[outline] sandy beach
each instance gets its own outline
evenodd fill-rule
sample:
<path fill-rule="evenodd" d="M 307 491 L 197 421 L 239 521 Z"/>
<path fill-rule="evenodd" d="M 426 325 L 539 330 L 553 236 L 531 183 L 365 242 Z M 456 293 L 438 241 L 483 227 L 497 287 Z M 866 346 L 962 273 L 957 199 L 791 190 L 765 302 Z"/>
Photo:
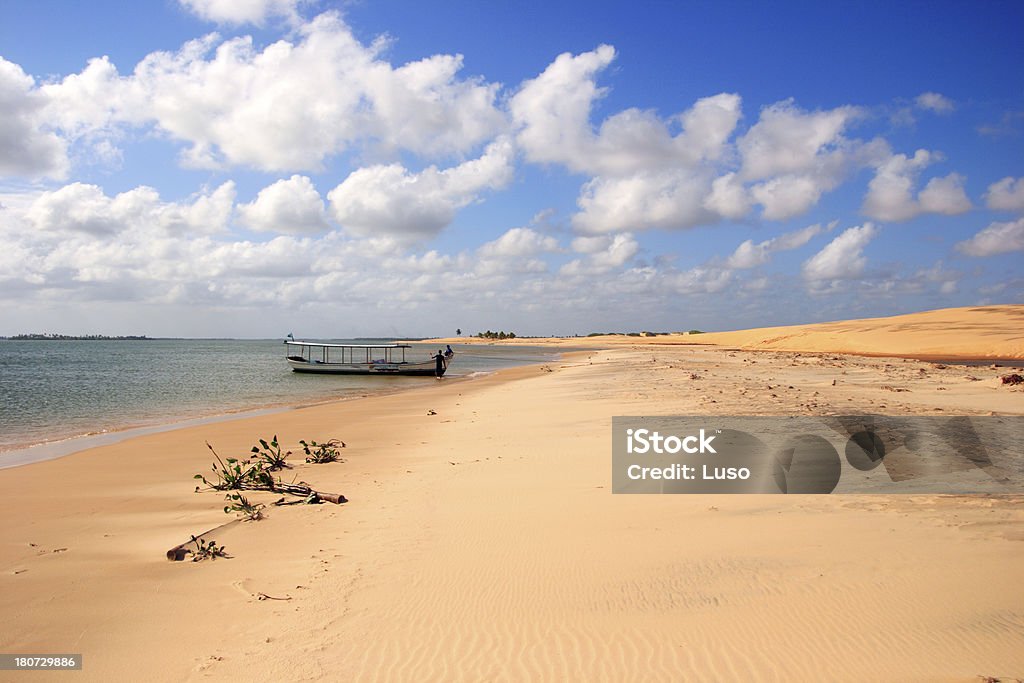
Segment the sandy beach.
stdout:
<path fill-rule="evenodd" d="M 592 346 L 543 365 L 517 368 L 474 380 L 433 382 L 401 393 L 309 407 L 143 436 L 49 461 L 1 471 L 0 653 L 82 653 L 83 671 L 34 675 L 41 680 L 408 680 L 704 680 L 969 681 L 1024 678 L 1024 495 L 628 496 L 610 493 L 611 418 L 618 415 L 1024 415 L 1024 387 L 1002 384 L 1001 377 L 1024 365 L 1024 305 L 929 312 L 898 318 L 705 335 L 574 339 L 551 343 Z M 268 507 L 266 520 L 237 524 L 214 536 L 232 557 L 199 563 L 166 561 L 165 550 L 231 519 L 218 492 L 195 493 L 193 475 L 210 471 L 209 441 L 222 456 L 244 456 L 258 439 L 277 435 L 284 447 L 298 452 L 299 440 L 340 438 L 344 463 L 304 464 L 298 454 L 286 476 L 347 496 L 349 503 Z M 955 365 L 900 357 L 1023 359 L 1018 363 Z M 281 496 L 255 493 L 252 498 L 268 504 Z M 27 677 L 4 671 L 4 681 Z"/>

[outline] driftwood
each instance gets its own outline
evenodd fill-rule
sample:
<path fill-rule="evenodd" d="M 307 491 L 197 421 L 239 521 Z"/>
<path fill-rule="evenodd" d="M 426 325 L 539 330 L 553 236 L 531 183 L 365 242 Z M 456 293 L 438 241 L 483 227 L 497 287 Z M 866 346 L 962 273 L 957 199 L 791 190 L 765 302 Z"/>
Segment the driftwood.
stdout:
<path fill-rule="evenodd" d="M 277 482 L 271 491 L 286 493 L 314 500 L 308 502 L 327 502 L 337 504 L 346 503 L 347 499 L 341 494 L 316 491 L 308 486 L 302 485 Z M 236 519 L 199 534 L 191 539 L 168 550 L 165 555 L 169 561 L 183 561 L 192 550 L 192 546 L 207 539 L 210 535 L 224 530 L 245 520 L 241 519 Z M 249 490 L 269 490 L 265 488 L 248 489 Z"/>
<path fill-rule="evenodd" d="M 166 552 L 166 556 L 169 561 L 183 561 L 192 550 L 192 546 L 199 542 L 206 540 L 206 537 L 216 532 L 222 531 L 242 521 L 241 519 L 236 519 L 221 525 L 195 536 L 191 539 L 170 549 Z"/>
<path fill-rule="evenodd" d="M 298 484 L 289 484 L 281 482 L 275 482 L 270 490 L 274 492 L 280 492 L 308 498 L 312 496 L 317 500 L 337 504 L 345 503 L 347 500 L 344 495 L 332 493 L 316 491 L 309 486 Z"/>

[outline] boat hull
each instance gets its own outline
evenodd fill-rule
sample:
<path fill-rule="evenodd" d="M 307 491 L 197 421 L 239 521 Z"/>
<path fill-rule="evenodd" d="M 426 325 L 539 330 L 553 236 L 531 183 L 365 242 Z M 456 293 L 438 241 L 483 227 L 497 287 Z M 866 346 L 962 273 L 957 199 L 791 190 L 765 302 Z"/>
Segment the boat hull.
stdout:
<path fill-rule="evenodd" d="M 419 363 L 326 363 L 293 358 L 286 359 L 294 372 L 330 374 L 369 375 L 411 376 L 435 376 L 436 370 L 435 360 Z M 443 375 L 447 368 L 447 361 L 439 374 Z"/>

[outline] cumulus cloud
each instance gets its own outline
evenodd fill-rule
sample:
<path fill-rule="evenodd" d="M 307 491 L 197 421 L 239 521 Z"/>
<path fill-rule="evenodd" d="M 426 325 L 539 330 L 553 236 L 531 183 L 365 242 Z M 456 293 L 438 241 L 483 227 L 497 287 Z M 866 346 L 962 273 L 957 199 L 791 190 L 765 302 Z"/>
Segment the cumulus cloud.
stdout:
<path fill-rule="evenodd" d="M 92 59 L 83 71 L 36 90 L 14 64 L 0 72 L 0 97 L 13 90 L 20 117 L 18 133 L 38 147 L 49 145 L 51 168 L 59 154 L 62 139 L 72 140 L 84 135 L 110 135 L 120 126 L 151 126 L 186 145 L 180 154 L 183 165 L 196 168 L 249 167 L 267 171 L 320 170 L 329 158 L 355 147 L 402 151 L 441 157 L 466 154 L 507 126 L 504 114 L 494 105 L 499 86 L 474 78 L 459 78 L 463 59 L 457 55 L 436 55 L 395 67 L 382 57 L 385 41 L 362 45 L 336 12 L 327 12 L 297 27 L 292 40 L 280 40 L 258 50 L 249 36 L 223 40 L 215 34 L 188 42 L 175 52 L 154 52 L 146 56 L 129 76 L 121 76 L 107 58 Z M 205 1 L 196 5 L 239 13 L 238 17 L 293 3 L 226 3 Z M 62 132 L 63 138 L 48 137 L 37 130 L 32 113 L 45 105 L 48 123 Z M 48 158 L 38 148 L 32 158 Z"/>
<path fill-rule="evenodd" d="M 855 278 L 862 273 L 866 265 L 866 258 L 863 254 L 863 250 L 879 231 L 871 222 L 863 225 L 847 229 L 820 251 L 803 263 L 803 277 L 809 281 L 838 280 Z"/>
<path fill-rule="evenodd" d="M 785 233 L 774 238 L 757 243 L 747 240 L 740 244 L 731 256 L 726 261 L 728 267 L 736 269 L 749 269 L 765 264 L 770 260 L 772 254 L 777 252 L 796 249 L 804 245 L 824 230 L 820 224 L 814 224 L 800 230 Z"/>
<path fill-rule="evenodd" d="M 924 92 L 915 99 L 915 103 L 918 108 L 932 111 L 938 113 L 948 113 L 954 110 L 954 103 L 948 98 L 938 93 L 932 92 Z"/>
<path fill-rule="evenodd" d="M 704 293 L 709 294 L 721 292 L 731 283 L 733 276 L 731 270 L 706 266 L 700 266 L 684 272 L 668 275 L 664 278 L 666 287 L 679 294 L 687 295 Z"/>
<path fill-rule="evenodd" d="M 987 206 L 994 210 L 1019 212 L 1024 211 L 1024 178 L 1006 177 L 989 186 L 985 195 Z"/>
<path fill-rule="evenodd" d="M 238 25 L 247 24 L 262 26 L 271 18 L 282 18 L 292 21 L 298 20 L 297 8 L 304 0 L 178 0 L 182 6 L 204 20 L 218 23 Z"/>
<path fill-rule="evenodd" d="M 901 154 L 894 154 L 878 166 L 875 175 L 869 183 L 868 192 L 862 206 L 863 213 L 878 220 L 898 222 L 909 220 L 923 213 L 935 213 L 947 215 L 961 214 L 971 209 L 972 205 L 963 188 L 964 177 L 954 172 L 944 177 L 931 179 L 915 199 L 913 192 L 921 170 L 942 157 L 938 154 L 921 149 L 911 157 Z"/>
<path fill-rule="evenodd" d="M 822 193 L 831 184 L 823 185 L 816 177 L 787 175 L 775 178 L 752 187 L 750 191 L 754 199 L 763 206 L 762 217 L 768 220 L 783 220 L 803 214 L 819 200 Z"/>
<path fill-rule="evenodd" d="M 132 230 L 149 234 L 159 231 L 170 232 L 210 233 L 222 231 L 229 220 L 235 196 L 234 182 L 229 180 L 212 192 L 197 193 L 188 203 L 162 202 L 157 191 L 150 187 L 142 186 L 111 197 L 107 196 L 99 186 L 74 182 L 57 190 L 44 192 L 32 202 L 25 213 L 25 218 L 38 232 L 50 234 L 79 234 L 102 238 L 114 236 Z"/>
<path fill-rule="evenodd" d="M 705 209 L 724 218 L 733 219 L 738 219 L 748 214 L 751 208 L 752 202 L 749 190 L 745 187 L 738 175 L 733 171 L 714 179 L 711 184 L 710 192 L 704 199 L 702 204 Z"/>
<path fill-rule="evenodd" d="M 0 118 L 0 176 L 16 176 L 32 178 L 48 177 L 58 179 L 65 177 L 69 166 L 66 142 L 55 134 L 43 127 L 43 113 L 47 100 L 34 89 L 34 80 L 23 71 L 21 67 L 0 57 L 0 110 L 3 114 Z"/>
<path fill-rule="evenodd" d="M 686 170 L 640 173 L 624 177 L 597 177 L 585 184 L 577 201 L 580 210 L 572 219 L 573 228 L 583 233 L 595 234 L 654 228 L 685 228 L 718 219 L 702 205 L 709 185 L 705 179 Z"/>
<path fill-rule="evenodd" d="M 309 177 L 294 174 L 291 178 L 280 180 L 260 191 L 252 203 L 238 205 L 237 209 L 240 223 L 258 231 L 297 234 L 320 233 L 329 227 L 327 221 L 322 200 Z"/>
<path fill-rule="evenodd" d="M 504 187 L 512 178 L 513 145 L 506 138 L 490 144 L 481 157 L 444 170 L 431 166 L 418 173 L 411 172 L 400 164 L 380 165 L 358 169 L 328 194 L 332 214 L 350 235 L 362 237 L 390 237 L 405 243 L 433 236 L 452 221 L 457 210 L 474 201 L 482 191 Z"/>
<path fill-rule="evenodd" d="M 805 112 L 796 107 L 791 99 L 764 108 L 757 123 L 739 139 L 737 145 L 742 157 L 742 173 L 745 178 L 755 180 L 786 174 L 799 174 L 813 171 L 821 166 L 822 158 L 842 154 L 847 141 L 841 133 L 856 118 L 862 115 L 858 108 L 846 106 L 827 111 Z"/>
<path fill-rule="evenodd" d="M 763 108 L 758 121 L 735 142 L 730 142 L 742 115 L 739 95 L 724 93 L 700 99 L 680 114 L 663 119 L 654 112 L 632 108 L 613 114 L 597 125 L 590 120 L 594 104 L 608 92 L 596 80 L 615 58 L 614 48 L 602 45 L 589 53 L 559 55 L 538 77 L 525 81 L 509 102 L 520 150 L 529 162 L 561 164 L 571 170 L 593 176 L 582 187 L 577 202 L 580 211 L 571 220 L 578 233 L 595 234 L 652 229 L 681 229 L 747 216 L 754 204 L 762 204 L 764 218 L 781 221 L 804 213 L 858 168 L 876 163 L 892 154 L 885 140 L 862 141 L 846 138 L 843 132 L 863 114 L 857 107 L 841 107 L 827 111 L 806 112 L 789 100 Z"/>
<path fill-rule="evenodd" d="M 1024 250 L 1024 217 L 1011 222 L 994 222 L 969 239 L 958 244 L 957 249 L 963 253 L 972 256 L 981 257 Z"/>
<path fill-rule="evenodd" d="M 593 106 L 607 91 L 597 85 L 596 78 L 616 57 L 614 47 L 602 45 L 595 50 L 575 55 L 568 53 L 561 54 L 538 76 L 525 82 L 510 100 L 510 111 L 518 129 L 517 141 L 529 160 L 540 163 L 559 163 L 576 172 L 621 175 L 654 168 L 693 164 L 720 156 L 740 117 L 740 99 L 738 95 L 725 93 L 700 99 L 688 110 L 665 121 L 653 112 L 631 108 L 608 117 L 596 131 L 590 119 Z"/>
<path fill-rule="evenodd" d="M 740 175 L 745 181 L 758 181 L 749 190 L 756 202 L 763 206 L 763 218 L 770 220 L 785 220 L 802 214 L 816 204 L 823 194 L 836 188 L 855 170 L 889 155 L 889 146 L 884 140 L 874 139 L 866 142 L 845 137 L 844 131 L 864 115 L 858 107 L 846 106 L 824 111 L 809 112 L 799 109 L 791 99 L 764 108 L 757 123 L 736 142 L 742 161 Z"/>
<path fill-rule="evenodd" d="M 552 252 L 558 250 L 558 242 L 552 237 L 543 235 L 530 228 L 518 227 L 509 230 L 497 239 L 481 246 L 478 253 L 485 258 L 495 257 L 500 258 L 533 256 L 545 252 Z"/>
<path fill-rule="evenodd" d="M 634 258 L 639 250 L 639 244 L 630 233 L 623 233 L 612 236 L 601 242 L 593 241 L 589 243 L 579 245 L 589 249 L 587 259 L 575 259 L 563 265 L 560 271 L 562 275 L 569 276 L 592 275 L 607 273 L 621 267 Z M 603 248 L 596 248 L 599 244 Z"/>

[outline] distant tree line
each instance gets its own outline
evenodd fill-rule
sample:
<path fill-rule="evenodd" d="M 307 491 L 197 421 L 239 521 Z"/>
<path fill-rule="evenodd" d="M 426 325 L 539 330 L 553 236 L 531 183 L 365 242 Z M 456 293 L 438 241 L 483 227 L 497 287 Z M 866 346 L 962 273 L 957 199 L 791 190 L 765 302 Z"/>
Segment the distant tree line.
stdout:
<path fill-rule="evenodd" d="M 127 336 L 85 335 L 43 334 L 21 334 L 8 337 L 0 337 L 0 339 L 19 340 L 36 340 L 59 341 L 88 340 L 146 340 L 150 339 L 146 335 L 137 336 L 133 335 Z"/>
<path fill-rule="evenodd" d="M 512 332 L 507 333 L 503 331 L 495 332 L 488 330 L 485 332 L 480 332 L 475 335 L 479 338 L 503 340 L 516 338 L 516 334 Z"/>

